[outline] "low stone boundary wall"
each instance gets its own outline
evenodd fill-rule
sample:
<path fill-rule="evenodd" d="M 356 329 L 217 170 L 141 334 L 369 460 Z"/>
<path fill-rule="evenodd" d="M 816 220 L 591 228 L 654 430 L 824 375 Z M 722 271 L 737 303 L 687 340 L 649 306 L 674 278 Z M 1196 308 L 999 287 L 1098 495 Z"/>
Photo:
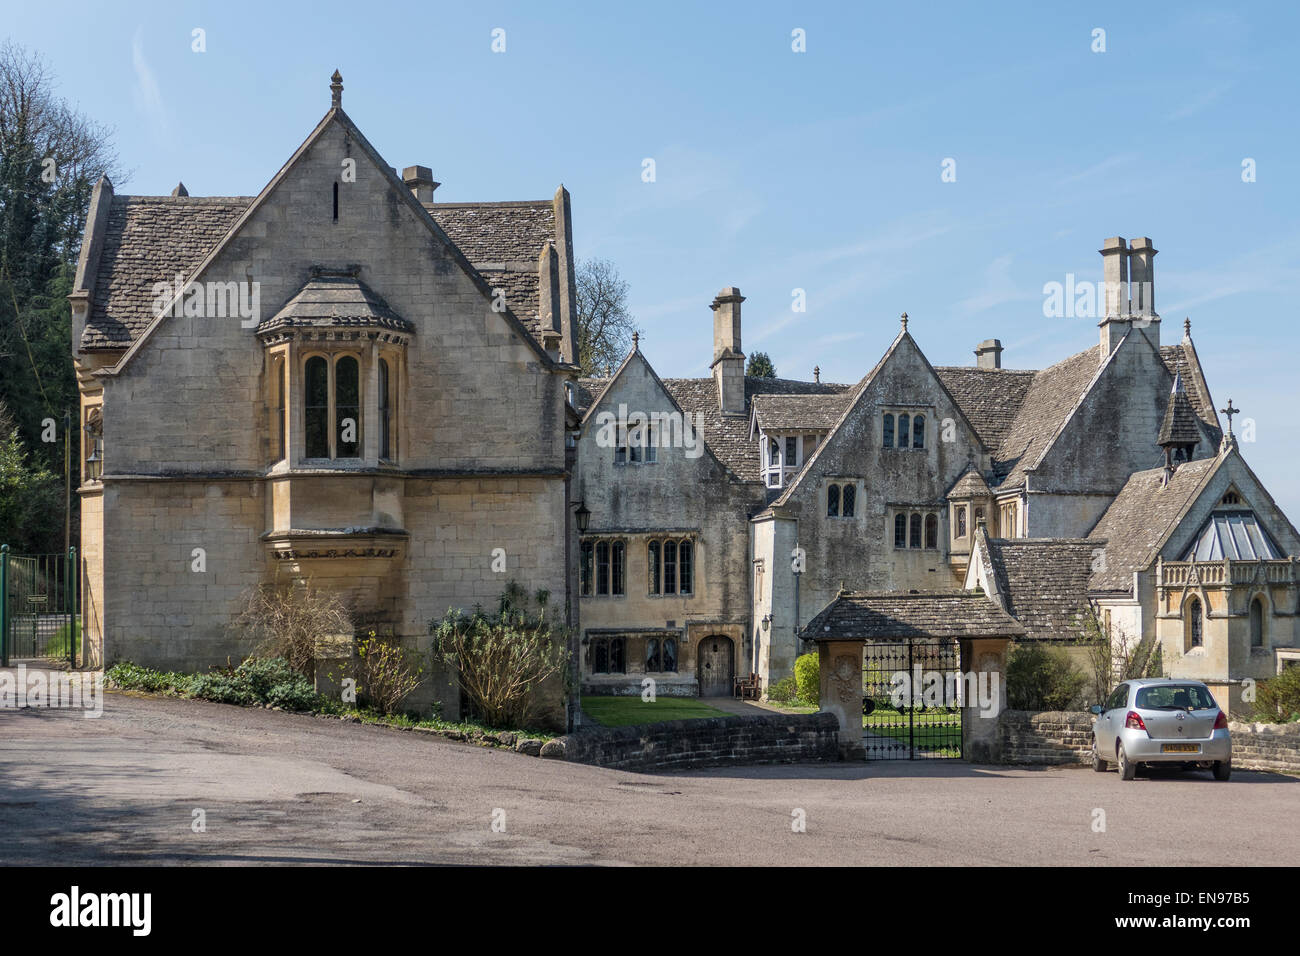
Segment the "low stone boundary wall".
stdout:
<path fill-rule="evenodd" d="M 716 766 L 810 761 L 833 761 L 838 759 L 838 721 L 829 712 L 806 715 L 736 716 L 672 721 L 616 728 L 586 728 L 562 738 L 565 760 L 631 771 L 675 770 Z"/>
<path fill-rule="evenodd" d="M 1233 752 L 1232 762 L 1235 769 L 1251 769 L 1300 774 L 1300 723 L 1278 724 L 1256 724 L 1229 722 L 1229 728 L 1232 736 Z"/>
<path fill-rule="evenodd" d="M 998 737 L 1001 750 L 1000 762 L 1011 764 L 1053 765 L 1087 763 L 1091 762 L 1093 714 L 1087 713 L 1050 711 L 1038 712 L 1008 710 L 1001 713 L 999 719 Z"/>

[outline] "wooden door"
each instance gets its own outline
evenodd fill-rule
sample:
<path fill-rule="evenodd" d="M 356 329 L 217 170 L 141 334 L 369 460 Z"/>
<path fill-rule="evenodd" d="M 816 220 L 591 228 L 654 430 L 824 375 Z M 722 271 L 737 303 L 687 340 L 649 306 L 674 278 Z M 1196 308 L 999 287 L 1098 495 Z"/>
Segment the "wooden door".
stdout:
<path fill-rule="evenodd" d="M 699 686 L 699 696 L 704 697 L 723 696 L 730 695 L 733 691 L 734 663 L 734 645 L 731 639 L 723 636 L 708 636 L 700 642 L 697 653 L 697 674 Z"/>

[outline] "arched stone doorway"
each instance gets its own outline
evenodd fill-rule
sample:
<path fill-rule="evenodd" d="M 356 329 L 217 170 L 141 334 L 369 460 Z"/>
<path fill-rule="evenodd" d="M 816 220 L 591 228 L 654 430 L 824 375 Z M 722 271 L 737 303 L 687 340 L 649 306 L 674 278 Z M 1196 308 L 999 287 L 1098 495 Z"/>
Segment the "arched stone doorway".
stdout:
<path fill-rule="evenodd" d="M 730 637 L 719 635 L 709 635 L 700 640 L 697 650 L 697 676 L 699 687 L 699 696 L 704 697 L 726 696 L 732 693 L 734 674 L 734 644 Z"/>

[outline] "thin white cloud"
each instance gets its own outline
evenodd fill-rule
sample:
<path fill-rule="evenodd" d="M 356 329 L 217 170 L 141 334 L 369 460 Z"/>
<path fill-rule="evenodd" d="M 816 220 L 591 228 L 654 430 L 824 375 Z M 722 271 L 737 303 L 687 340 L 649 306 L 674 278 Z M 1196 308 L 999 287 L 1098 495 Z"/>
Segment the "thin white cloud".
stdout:
<path fill-rule="evenodd" d="M 136 79 L 133 95 L 136 106 L 147 116 L 153 126 L 156 135 L 163 138 L 167 133 L 168 125 L 166 111 L 159 86 L 155 76 L 144 55 L 143 40 L 143 27 L 138 27 L 133 37 L 132 46 L 132 64 Z"/>

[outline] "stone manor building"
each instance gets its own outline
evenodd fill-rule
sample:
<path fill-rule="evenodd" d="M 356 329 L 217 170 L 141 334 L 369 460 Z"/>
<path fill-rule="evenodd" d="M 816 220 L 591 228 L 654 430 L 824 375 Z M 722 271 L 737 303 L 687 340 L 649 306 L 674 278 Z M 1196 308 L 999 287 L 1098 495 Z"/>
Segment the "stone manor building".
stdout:
<path fill-rule="evenodd" d="M 250 588 L 294 580 L 336 590 L 352 605 L 358 625 L 425 650 L 429 621 L 454 606 L 493 605 L 510 578 L 565 610 L 574 629 L 575 682 L 591 693 L 638 693 L 648 677 L 664 695 L 732 694 L 735 678 L 755 675 L 760 690 L 791 673 L 795 656 L 811 648 L 805 626 L 840 594 L 981 592 L 979 614 L 1013 621 L 1026 640 L 1078 643 L 1092 615 L 1118 645 L 1159 640 L 1167 672 L 1210 680 L 1237 705 L 1241 679 L 1266 677 L 1300 656 L 1297 622 L 1299 534 L 1256 477 L 1212 398 L 1187 324 L 1171 342 L 1154 307 L 1154 244 L 1110 238 L 1102 247 L 1105 306 L 1097 343 L 1042 371 L 1004 369 L 999 339 L 981 341 L 970 366 L 933 367 L 904 315 L 896 335 L 853 384 L 746 377 L 740 289 L 724 287 L 712 301 L 710 376 L 662 379 L 638 344 L 606 378 L 578 380 L 573 232 L 568 192 L 528 202 L 438 203 L 429 167 L 391 168 L 342 109 L 342 79 L 335 73 L 330 110 L 256 197 L 119 196 L 105 179 L 94 190 L 72 296 L 72 346 L 81 392 L 83 617 L 89 658 L 197 671 L 242 654 L 228 625 Z M 459 710 L 446 674 L 435 674 L 419 696 Z"/>

